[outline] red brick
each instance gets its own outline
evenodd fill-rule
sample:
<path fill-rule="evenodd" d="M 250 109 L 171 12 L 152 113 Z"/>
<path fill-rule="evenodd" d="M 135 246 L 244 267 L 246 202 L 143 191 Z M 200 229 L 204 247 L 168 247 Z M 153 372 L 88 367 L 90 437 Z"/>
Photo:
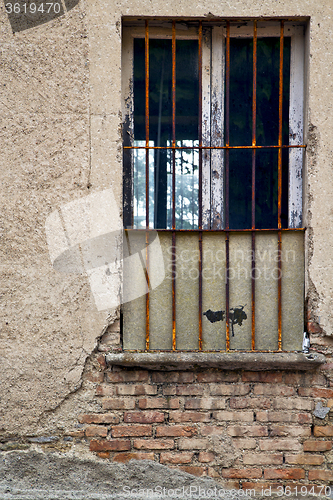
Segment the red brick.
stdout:
<path fill-rule="evenodd" d="M 234 446 L 239 449 L 253 449 L 257 447 L 256 440 L 253 438 L 234 438 L 233 441 Z"/>
<path fill-rule="evenodd" d="M 239 480 L 229 480 L 225 479 L 222 481 L 223 489 L 228 490 L 238 490 L 241 488 Z M 220 474 L 219 477 L 220 479 Z"/>
<path fill-rule="evenodd" d="M 138 395 L 136 396 L 145 395 L 155 395 L 157 392 L 157 387 L 152 385 L 144 384 L 120 384 L 115 387 L 117 395 L 124 396 L 132 396 Z"/>
<path fill-rule="evenodd" d="M 215 383 L 226 382 L 233 383 L 237 382 L 239 377 L 237 373 L 233 372 L 218 371 L 214 372 L 199 372 L 197 375 L 197 382 L 200 383 Z"/>
<path fill-rule="evenodd" d="M 96 396 L 112 396 L 115 394 L 115 390 L 113 386 L 109 386 L 104 384 L 97 386 L 95 392 Z"/>
<path fill-rule="evenodd" d="M 183 470 L 183 471 L 193 475 L 196 476 L 200 476 L 198 477 L 205 475 L 206 471 L 206 467 L 194 466 L 180 466 L 179 469 Z"/>
<path fill-rule="evenodd" d="M 326 370 L 324 371 L 329 370 L 327 371 L 332 370 L 333 370 L 333 363 L 326 362 L 324 365 L 321 365 L 321 370 Z"/>
<path fill-rule="evenodd" d="M 170 449 L 174 448 L 174 440 L 170 439 L 161 440 L 157 439 L 135 439 L 134 442 L 134 448 L 138 449 L 159 450 Z"/>
<path fill-rule="evenodd" d="M 321 470 L 315 469 L 317 470 L 309 470 L 308 475 L 308 477 L 310 481 L 314 480 L 329 481 L 333 481 L 333 470 Z"/>
<path fill-rule="evenodd" d="M 107 451 L 121 451 L 130 450 L 131 448 L 131 444 L 130 440 L 91 440 L 90 443 L 90 450 L 93 451 L 98 451 L 102 452 Z"/>
<path fill-rule="evenodd" d="M 213 418 L 220 421 L 242 422 L 253 422 L 254 418 L 254 416 L 253 411 L 217 411 L 213 413 Z"/>
<path fill-rule="evenodd" d="M 141 437 L 142 436 L 151 436 L 152 434 L 152 426 L 150 425 L 144 425 L 137 424 L 135 425 L 120 425 L 116 427 L 112 427 L 112 437 L 118 437 L 137 436 Z"/>
<path fill-rule="evenodd" d="M 128 453 L 118 453 L 113 456 L 113 461 L 125 463 L 129 461 L 130 460 L 154 460 L 154 454 L 153 452 L 149 453 L 141 452 L 132 452 Z"/>
<path fill-rule="evenodd" d="M 141 423 L 145 424 L 152 423 L 160 423 L 164 422 L 164 413 L 155 411 L 138 411 L 134 412 L 125 412 L 124 415 L 124 422 L 127 423 Z"/>
<path fill-rule="evenodd" d="M 236 397 L 232 398 L 230 398 L 230 403 L 229 401 L 230 408 L 235 409 L 249 408 L 262 409 L 268 409 L 270 408 L 272 404 L 270 400 L 271 399 L 266 398 Z"/>
<path fill-rule="evenodd" d="M 268 436 L 268 430 L 266 426 L 258 425 L 236 425 L 232 426 L 232 425 L 228 427 L 227 431 L 228 435 L 232 436 L 233 437 L 264 437 Z"/>
<path fill-rule="evenodd" d="M 266 490 L 268 494 L 267 497 L 268 498 L 271 496 L 270 493 L 275 493 L 281 491 L 281 484 L 279 483 L 263 482 L 264 481 L 254 482 L 246 482 L 242 481 L 242 490 L 246 492 L 247 490 L 247 497 L 252 498 L 255 496 L 252 492 L 254 490 L 261 493 L 263 491 L 261 490 Z"/>
<path fill-rule="evenodd" d="M 95 436 L 106 437 L 108 433 L 107 427 L 95 425 L 91 425 L 85 429 L 85 433 L 86 437 L 91 437 Z"/>
<path fill-rule="evenodd" d="M 207 410 L 211 410 L 224 409 L 225 407 L 225 399 L 219 398 L 214 398 L 207 397 L 203 398 L 200 398 L 190 399 L 186 401 L 184 406 L 185 410 L 202 409 Z"/>
<path fill-rule="evenodd" d="M 320 455 L 310 454 L 305 454 L 291 455 L 287 454 L 286 456 L 285 454 L 285 461 L 287 464 L 296 465 L 317 465 L 315 466 L 321 465 L 324 461 L 324 456 Z"/>
<path fill-rule="evenodd" d="M 115 424 L 119 423 L 119 417 L 113 414 L 109 413 L 105 413 L 103 414 L 87 414 L 79 415 L 78 419 L 80 423 L 93 424 Z"/>
<path fill-rule="evenodd" d="M 256 420 L 259 422 L 278 422 L 291 423 L 310 424 L 312 423 L 312 419 L 311 415 L 307 413 L 295 412 L 295 413 L 284 411 L 270 411 L 265 410 L 256 412 Z"/>
<path fill-rule="evenodd" d="M 330 441 L 310 440 L 303 442 L 303 448 L 305 452 L 316 452 L 327 451 L 331 450 L 332 446 L 332 442 Z"/>
<path fill-rule="evenodd" d="M 249 453 L 244 453 L 242 459 L 243 457 L 243 461 L 244 465 L 259 465 L 263 466 L 268 465 L 282 465 L 283 463 L 283 454 L 281 453 L 274 453 L 270 454 L 264 453 L 255 453 L 257 454 Z"/>
<path fill-rule="evenodd" d="M 107 459 L 110 457 L 110 452 L 98 452 L 97 454 L 100 458 Z"/>
<path fill-rule="evenodd" d="M 318 398 L 332 398 L 333 396 L 333 388 L 319 388 L 313 387 L 315 388 L 300 387 L 298 390 L 298 394 L 301 396 L 307 397 Z"/>
<path fill-rule="evenodd" d="M 109 398 L 104 398 L 102 402 L 102 405 L 103 409 L 108 409 L 117 410 L 128 409 L 126 410 L 134 409 L 135 407 L 135 400 L 133 399 L 110 398 Z"/>
<path fill-rule="evenodd" d="M 333 426 L 328 425 L 326 426 L 314 426 L 314 436 L 317 437 L 332 437 L 333 435 Z"/>
<path fill-rule="evenodd" d="M 255 372 L 249 371 L 251 372 L 243 372 L 242 377 L 242 381 L 245 382 L 251 382 L 272 383 L 270 384 L 282 383 L 282 373 L 276 372 Z"/>
<path fill-rule="evenodd" d="M 320 333 L 322 332 L 322 328 L 317 324 L 319 323 L 313 322 L 307 322 L 307 331 L 310 333 Z"/>
<path fill-rule="evenodd" d="M 292 439 L 288 438 L 287 439 L 279 438 L 273 439 L 265 439 L 259 440 L 259 444 L 260 450 L 265 451 L 301 451 L 301 445 L 296 439 Z"/>
<path fill-rule="evenodd" d="M 305 471 L 302 469 L 293 468 L 277 469 L 271 469 L 269 468 L 264 470 L 264 479 L 288 479 L 293 480 L 304 479 L 305 477 Z"/>
<path fill-rule="evenodd" d="M 197 429 L 195 427 L 187 426 L 171 425 L 167 425 L 169 426 L 160 426 L 156 428 L 156 436 L 159 437 L 191 437 L 197 433 Z"/>
<path fill-rule="evenodd" d="M 162 386 L 162 391 L 163 395 L 169 396 L 173 396 L 176 395 L 176 386 L 175 386 L 166 385 Z"/>
<path fill-rule="evenodd" d="M 254 390 L 253 391 L 254 395 L 275 396 L 295 396 L 296 394 L 296 390 L 294 387 L 281 385 L 262 384 L 258 384 L 254 386 Z"/>
<path fill-rule="evenodd" d="M 178 422 L 207 422 L 211 419 L 209 413 L 203 413 L 191 411 L 187 411 L 183 412 L 179 411 L 169 412 L 170 420 L 172 422 Z"/>
<path fill-rule="evenodd" d="M 225 433 L 226 431 L 224 426 L 211 426 L 203 425 L 205 426 L 201 426 L 200 431 L 201 429 L 201 434 L 202 436 L 219 435 L 225 435 Z"/>
<path fill-rule="evenodd" d="M 99 355 L 98 355 L 96 359 L 97 359 L 97 361 L 101 368 L 105 369 L 107 366 L 105 358 L 105 355 L 101 355 L 103 354 Z"/>
<path fill-rule="evenodd" d="M 173 371 L 171 372 L 156 372 L 152 373 L 152 381 L 155 383 L 190 383 L 190 384 L 194 382 L 194 374 L 190 372 L 179 372 Z"/>
<path fill-rule="evenodd" d="M 312 418 L 311 414 L 305 413 L 298 413 L 297 415 L 298 419 L 298 423 L 302 425 L 305 424 L 312 424 Z"/>
<path fill-rule="evenodd" d="M 314 406 L 313 401 L 307 399 L 299 398 L 301 397 L 295 398 L 282 398 L 276 397 L 273 402 L 273 408 L 275 409 L 290 410 L 312 410 L 313 406 Z"/>
<path fill-rule="evenodd" d="M 242 396 L 246 395 L 250 392 L 251 388 L 250 384 L 211 384 L 210 387 L 210 391 L 211 395 L 215 395 L 238 396 Z"/>
<path fill-rule="evenodd" d="M 235 478 L 243 479 L 241 478 L 250 479 L 258 479 L 262 477 L 262 469 L 258 468 L 237 469 L 231 468 L 229 469 L 222 469 L 222 477 L 226 478 L 237 479 Z"/>
<path fill-rule="evenodd" d="M 199 462 L 204 463 L 209 463 L 215 460 L 215 456 L 214 453 L 210 452 L 205 452 L 201 451 L 199 454 L 198 458 Z"/>
<path fill-rule="evenodd" d="M 165 408 L 178 409 L 179 407 L 179 400 L 176 398 L 169 398 L 158 397 L 154 398 L 144 398 L 139 400 L 139 405 L 140 409 L 153 409 L 158 408 L 167 409 Z"/>
<path fill-rule="evenodd" d="M 185 385 L 181 386 L 177 386 L 176 389 L 176 394 L 178 395 L 191 396 L 202 395 L 204 391 L 204 387 L 197 385 Z"/>
<path fill-rule="evenodd" d="M 178 446 L 179 450 L 194 450 L 207 449 L 207 447 L 208 443 L 206 439 L 200 438 L 180 438 L 178 441 Z"/>
<path fill-rule="evenodd" d="M 142 370 L 123 370 L 125 371 L 109 372 L 106 373 L 106 378 L 107 382 L 111 383 L 134 382 L 148 382 L 148 371 Z"/>
<path fill-rule="evenodd" d="M 273 437 L 310 437 L 311 435 L 311 428 L 309 427 L 302 426 L 280 425 L 274 425 L 274 424 L 270 426 L 270 436 Z"/>
<path fill-rule="evenodd" d="M 104 372 L 85 372 L 83 376 L 83 380 L 89 381 L 95 383 L 102 383 L 104 380 Z"/>
<path fill-rule="evenodd" d="M 179 453 L 171 452 L 161 452 L 160 457 L 160 463 L 182 464 L 191 462 L 194 455 L 194 453 L 188 452 L 177 452 Z"/>
<path fill-rule="evenodd" d="M 208 467 L 207 472 L 208 476 L 212 477 L 213 478 L 219 479 L 220 477 L 220 476 L 219 472 L 218 467 Z M 237 483 L 237 490 L 238 488 L 238 481 Z"/>
<path fill-rule="evenodd" d="M 320 385 L 325 386 L 327 382 L 325 377 L 321 374 L 317 373 L 288 373 L 288 371 L 285 375 L 285 384 L 295 385 L 309 386 L 311 387 L 315 385 Z"/>

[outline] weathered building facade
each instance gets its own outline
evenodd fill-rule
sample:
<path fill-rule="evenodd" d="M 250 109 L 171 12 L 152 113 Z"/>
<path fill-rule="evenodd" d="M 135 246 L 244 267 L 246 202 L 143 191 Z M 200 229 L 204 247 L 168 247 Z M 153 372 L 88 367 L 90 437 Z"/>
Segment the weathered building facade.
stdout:
<path fill-rule="evenodd" d="M 333 267 L 331 223 L 333 207 L 331 190 L 333 131 L 331 66 L 333 62 L 332 1 L 278 1 L 192 2 L 97 2 L 82 0 L 74 6 L 62 4 L 63 14 L 35 26 L 11 19 L 6 6 L 1 6 L 1 134 L 2 138 L 1 243 L 1 450 L 40 448 L 45 451 L 125 462 L 131 459 L 147 459 L 200 476 L 211 476 L 228 488 L 304 488 L 317 491 L 333 482 L 332 421 L 333 392 L 332 381 L 333 320 L 331 315 Z M 146 297 L 133 275 L 136 305 L 121 316 L 123 182 L 123 130 L 128 106 L 126 86 L 132 71 L 124 54 L 125 26 L 166 30 L 171 41 L 176 24 L 196 23 L 193 30 L 220 25 L 226 30 L 233 26 L 269 24 L 281 26 L 281 18 L 286 28 L 292 24 L 303 28 L 302 106 L 303 129 L 302 190 L 304 249 L 298 255 L 302 277 L 285 288 L 291 312 L 303 326 L 303 280 L 305 325 L 311 341 L 310 356 L 300 353 L 302 337 L 288 339 L 288 345 L 268 335 L 264 353 L 248 352 L 252 347 L 224 353 L 220 345 L 204 349 L 212 330 L 205 335 L 204 311 L 210 303 L 199 304 L 198 330 L 190 333 L 204 341 L 195 352 L 172 352 L 174 345 L 160 347 L 166 352 L 122 352 L 123 346 L 143 351 L 147 348 Z M 161 306 L 172 308 L 172 278 L 157 300 L 157 317 Z M 225 319 L 224 343 L 231 341 L 232 318 Z M 159 332 L 154 336 L 151 325 L 151 342 L 162 342 Z M 224 310 L 235 307 L 224 294 Z M 192 337 L 184 337 L 182 351 L 192 342 Z M 170 340 L 176 322 L 170 315 Z M 178 310 L 186 311 L 190 306 L 185 300 Z M 281 288 L 276 287 L 276 312 Z M 194 285 L 210 287 L 208 279 Z M 247 322 L 251 323 L 251 308 L 247 307 Z M 165 325 L 156 323 L 155 331 L 162 331 Z M 251 279 L 247 284 L 251 302 Z M 291 57 L 291 67 L 300 63 Z"/>

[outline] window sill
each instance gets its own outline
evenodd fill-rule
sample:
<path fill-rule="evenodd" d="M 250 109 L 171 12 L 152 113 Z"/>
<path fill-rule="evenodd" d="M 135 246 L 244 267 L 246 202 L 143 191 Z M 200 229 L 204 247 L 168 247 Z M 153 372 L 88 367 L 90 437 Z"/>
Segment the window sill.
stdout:
<path fill-rule="evenodd" d="M 109 365 L 113 365 L 125 367 L 138 367 L 153 370 L 161 370 L 165 371 L 180 370 L 190 370 L 204 368 L 216 368 L 222 370 L 237 370 L 242 369 L 254 371 L 273 370 L 310 370 L 316 368 L 327 361 L 323 354 L 315 353 L 306 354 L 299 352 L 262 353 L 258 352 L 160 352 L 123 352 L 121 353 L 110 353 L 106 355 L 106 361 Z"/>

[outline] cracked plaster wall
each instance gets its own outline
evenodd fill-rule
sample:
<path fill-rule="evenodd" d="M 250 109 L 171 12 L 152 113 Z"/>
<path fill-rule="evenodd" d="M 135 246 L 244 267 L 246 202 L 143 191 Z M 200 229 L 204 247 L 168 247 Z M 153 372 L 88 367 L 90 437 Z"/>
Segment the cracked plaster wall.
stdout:
<path fill-rule="evenodd" d="M 1 38 L 1 170 L 1 336 L 2 360 L 0 365 L 2 394 L 0 430 L 5 435 L 36 433 L 40 424 L 51 429 L 55 424 L 52 412 L 66 425 L 91 404 L 89 388 L 80 391 L 84 366 L 113 310 L 97 312 L 86 276 L 58 273 L 53 269 L 49 258 L 44 226 L 48 214 L 69 202 L 111 187 L 118 203 L 121 197 L 121 16 L 174 16 L 176 2 L 143 0 L 112 1 L 81 0 L 80 4 L 66 15 L 44 25 L 12 35 L 3 4 L 0 8 Z M 333 320 L 331 312 L 333 273 L 332 255 L 333 235 L 331 229 L 333 213 L 332 172 L 333 152 L 332 76 L 333 6 L 331 0 L 265 0 L 207 1 L 195 4 L 192 0 L 177 1 L 177 16 L 193 16 L 204 17 L 208 14 L 221 17 L 310 16 L 310 48 L 308 60 L 308 118 L 312 125 L 312 145 L 308 153 L 306 184 L 309 261 L 308 288 L 313 321 L 318 322 L 326 335 L 333 335 Z"/>

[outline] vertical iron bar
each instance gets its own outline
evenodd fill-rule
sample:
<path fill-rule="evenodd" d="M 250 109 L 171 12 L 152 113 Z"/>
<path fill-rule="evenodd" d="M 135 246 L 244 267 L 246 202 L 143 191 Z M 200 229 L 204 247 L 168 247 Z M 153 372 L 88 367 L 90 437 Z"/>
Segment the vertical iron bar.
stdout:
<path fill-rule="evenodd" d="M 278 235 L 278 349 L 282 351 L 282 277 L 282 262 L 281 258 L 282 246 L 281 219 L 281 210 L 282 188 L 282 118 L 283 96 L 283 59 L 284 37 L 284 22 L 281 20 L 280 31 L 280 55 L 279 78 L 279 118 L 278 141 L 279 148 L 278 151 L 278 230 L 279 228 Z"/>
<path fill-rule="evenodd" d="M 198 195 L 199 199 L 199 230 L 203 229 L 202 228 L 202 148 L 201 150 L 202 144 L 202 21 L 199 22 L 198 54 L 199 92 L 198 120 L 199 144 L 199 191 Z M 202 350 L 202 266 L 203 262 L 202 241 L 202 231 L 199 231 L 199 350 Z"/>
<path fill-rule="evenodd" d="M 229 310 L 229 159 L 230 133 L 229 127 L 230 107 L 230 22 L 227 20 L 226 33 L 226 112 L 226 135 L 225 166 L 225 221 L 226 227 L 225 240 L 226 248 L 225 246 L 226 254 L 226 350 L 230 351 L 230 333 Z"/>
<path fill-rule="evenodd" d="M 253 87 L 252 110 L 252 146 L 256 146 L 256 116 L 257 82 L 257 21 L 254 21 L 253 42 Z M 251 265 L 251 307 L 252 313 L 251 336 L 251 349 L 255 351 L 255 231 L 252 232 L 252 241 L 251 248 L 252 252 Z M 255 229 L 255 200 L 256 160 L 256 149 L 252 149 L 252 203 L 251 205 L 252 217 L 251 225 L 253 231 Z"/>
<path fill-rule="evenodd" d="M 145 125 L 146 147 L 145 178 L 146 184 L 145 188 L 146 194 L 146 232 L 145 236 L 146 262 L 147 293 L 146 294 L 146 350 L 149 350 L 149 342 L 150 344 L 149 334 L 149 277 L 148 269 L 149 263 L 148 247 L 149 243 L 149 234 L 148 230 L 149 226 L 149 28 L 148 19 L 145 22 Z"/>
<path fill-rule="evenodd" d="M 173 19 L 172 26 L 172 349 L 176 351 L 176 235 L 175 231 L 176 227 L 175 203 L 176 175 L 175 170 L 176 164 L 175 160 L 176 132 L 175 126 L 176 114 L 176 33 L 175 22 Z"/>

